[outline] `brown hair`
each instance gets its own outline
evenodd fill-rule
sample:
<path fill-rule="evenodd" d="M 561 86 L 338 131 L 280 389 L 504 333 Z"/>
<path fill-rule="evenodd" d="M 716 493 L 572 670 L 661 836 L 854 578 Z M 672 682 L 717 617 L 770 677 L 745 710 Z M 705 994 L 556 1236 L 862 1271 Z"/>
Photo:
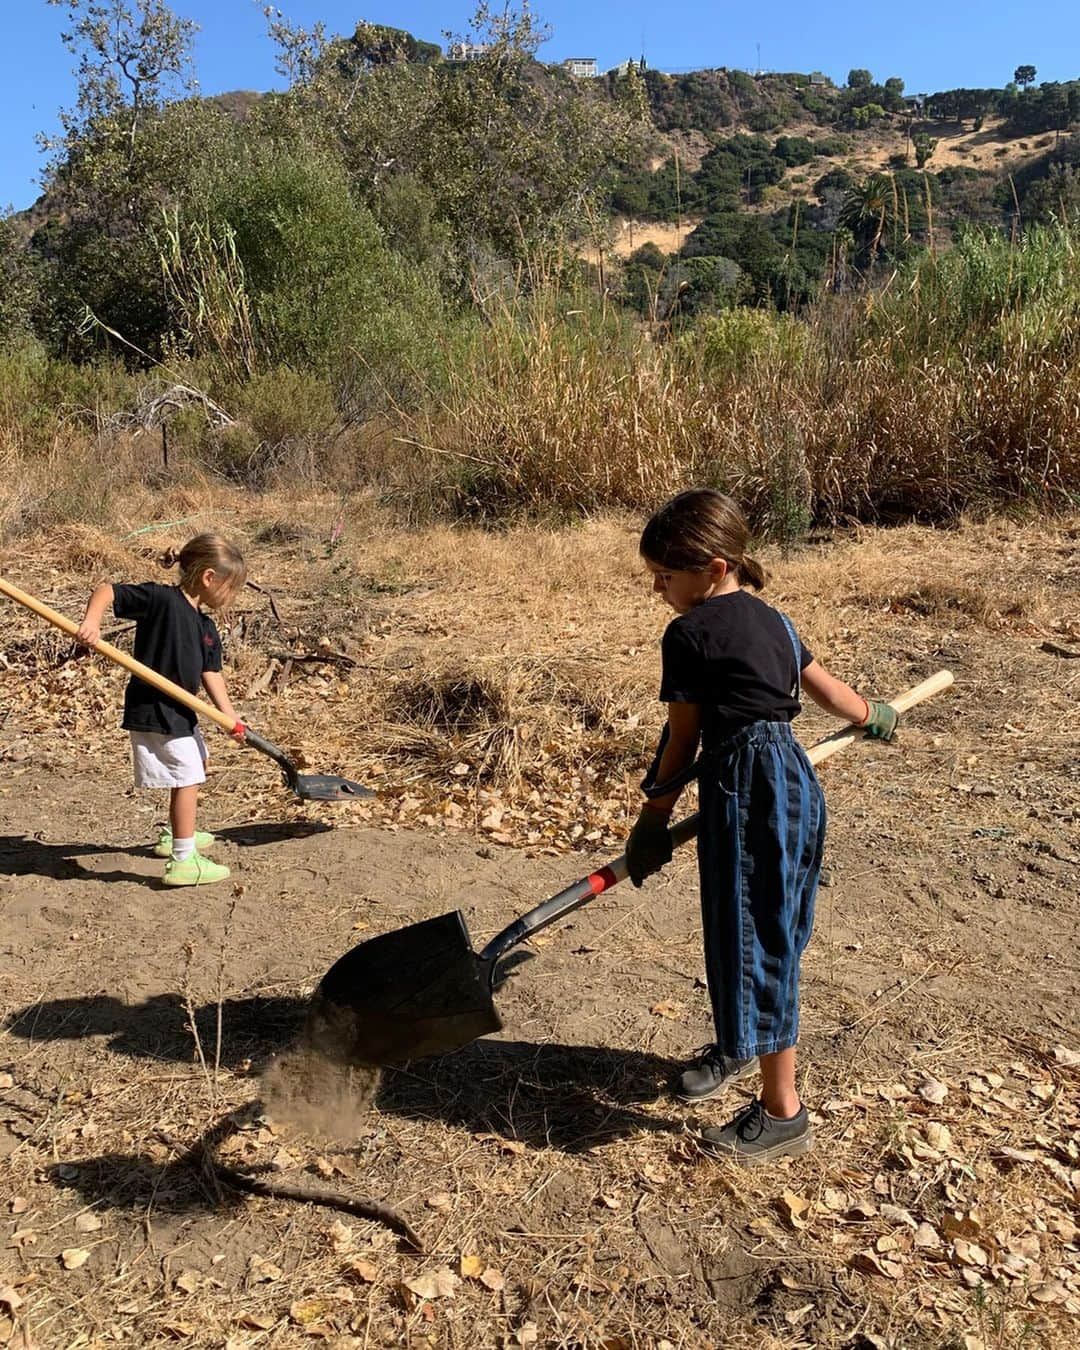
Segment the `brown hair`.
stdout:
<path fill-rule="evenodd" d="M 221 536 L 213 533 L 204 533 L 190 540 L 181 550 L 177 559 L 181 572 L 181 585 L 190 588 L 198 584 L 204 570 L 211 569 L 221 578 L 232 583 L 233 589 L 238 589 L 245 582 L 247 569 L 242 555 L 237 548 Z"/>
<path fill-rule="evenodd" d="M 718 557 L 729 564 L 740 584 L 747 584 L 760 590 L 765 583 L 765 573 L 761 565 L 746 553 L 750 540 L 749 527 L 740 509 L 732 499 L 714 489 L 700 488 L 679 493 L 656 512 L 648 521 L 641 535 L 640 552 L 643 557 L 661 567 L 679 571 L 702 571 Z"/>

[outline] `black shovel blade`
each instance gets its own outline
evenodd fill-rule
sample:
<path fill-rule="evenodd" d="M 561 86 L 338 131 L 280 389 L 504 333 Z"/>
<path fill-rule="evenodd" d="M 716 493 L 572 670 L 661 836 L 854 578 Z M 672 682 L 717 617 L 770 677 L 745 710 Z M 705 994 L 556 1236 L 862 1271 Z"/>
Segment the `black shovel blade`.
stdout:
<path fill-rule="evenodd" d="M 317 994 L 332 1004 L 353 1014 L 351 1059 L 378 1065 L 448 1053 L 502 1027 L 491 993 L 492 963 L 481 961 L 473 949 L 461 911 L 455 911 L 375 937 L 353 948 L 339 959 L 322 979 Z"/>
<path fill-rule="evenodd" d="M 375 798 L 376 793 L 351 780 L 331 775 L 313 774 L 299 774 L 288 784 L 301 800 L 327 801 L 348 800 L 369 800 Z"/>

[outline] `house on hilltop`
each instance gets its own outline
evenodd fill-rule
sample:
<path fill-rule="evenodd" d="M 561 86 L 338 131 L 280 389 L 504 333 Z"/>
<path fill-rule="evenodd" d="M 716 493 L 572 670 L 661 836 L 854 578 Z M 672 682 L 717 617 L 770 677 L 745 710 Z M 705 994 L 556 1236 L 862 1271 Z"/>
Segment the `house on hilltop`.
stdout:
<path fill-rule="evenodd" d="M 574 78 L 595 78 L 599 75 L 597 58 L 593 57 L 589 58 L 574 57 L 567 58 L 561 63 L 563 68 Z"/>
<path fill-rule="evenodd" d="M 447 50 L 447 61 L 458 63 L 466 63 L 479 60 L 489 54 L 490 44 L 471 43 L 463 41 L 451 43 Z"/>

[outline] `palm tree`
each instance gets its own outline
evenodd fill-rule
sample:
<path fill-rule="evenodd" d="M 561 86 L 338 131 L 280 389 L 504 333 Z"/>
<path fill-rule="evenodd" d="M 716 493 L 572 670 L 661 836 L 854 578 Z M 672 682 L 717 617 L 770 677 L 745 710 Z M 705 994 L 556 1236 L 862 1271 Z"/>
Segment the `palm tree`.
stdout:
<path fill-rule="evenodd" d="M 854 184 L 847 192 L 839 215 L 839 224 L 850 230 L 855 240 L 868 249 L 870 263 L 876 259 L 888 222 L 895 222 L 897 211 L 897 188 L 893 176 L 874 172 L 861 183 Z"/>

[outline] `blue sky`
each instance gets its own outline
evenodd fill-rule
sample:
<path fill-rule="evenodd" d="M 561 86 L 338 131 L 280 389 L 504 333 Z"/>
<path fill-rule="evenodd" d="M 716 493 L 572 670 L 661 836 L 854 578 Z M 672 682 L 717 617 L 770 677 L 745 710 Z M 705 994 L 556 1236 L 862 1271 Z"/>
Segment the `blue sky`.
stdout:
<path fill-rule="evenodd" d="M 1021 62 L 1036 65 L 1039 81 L 1080 78 L 1080 6 L 1073 0 L 988 0 L 916 1 L 886 8 L 835 0 L 777 0 L 769 6 L 689 0 L 598 2 L 537 0 L 533 8 L 554 30 L 540 57 L 555 61 L 570 55 L 596 56 L 604 68 L 643 51 L 650 65 L 663 70 L 723 66 L 752 69 L 758 64 L 770 70 L 822 70 L 841 83 L 851 67 L 868 67 L 878 79 L 898 74 L 912 93 L 959 86 L 1002 86 Z M 73 59 L 59 41 L 66 10 L 47 6 L 44 0 L 3 0 L 4 44 L 0 52 L 0 121 L 5 133 L 0 165 L 0 206 L 27 207 L 37 195 L 43 159 L 34 135 L 55 130 L 57 108 L 74 103 Z M 274 50 L 266 37 L 261 4 L 251 0 L 171 0 L 174 11 L 198 21 L 197 73 L 203 93 L 275 87 Z M 464 31 L 473 8 L 469 1 L 277 0 L 290 19 L 306 26 L 321 18 L 333 32 L 351 32 L 360 18 L 406 28 L 425 40 L 441 42 L 443 30 Z"/>

